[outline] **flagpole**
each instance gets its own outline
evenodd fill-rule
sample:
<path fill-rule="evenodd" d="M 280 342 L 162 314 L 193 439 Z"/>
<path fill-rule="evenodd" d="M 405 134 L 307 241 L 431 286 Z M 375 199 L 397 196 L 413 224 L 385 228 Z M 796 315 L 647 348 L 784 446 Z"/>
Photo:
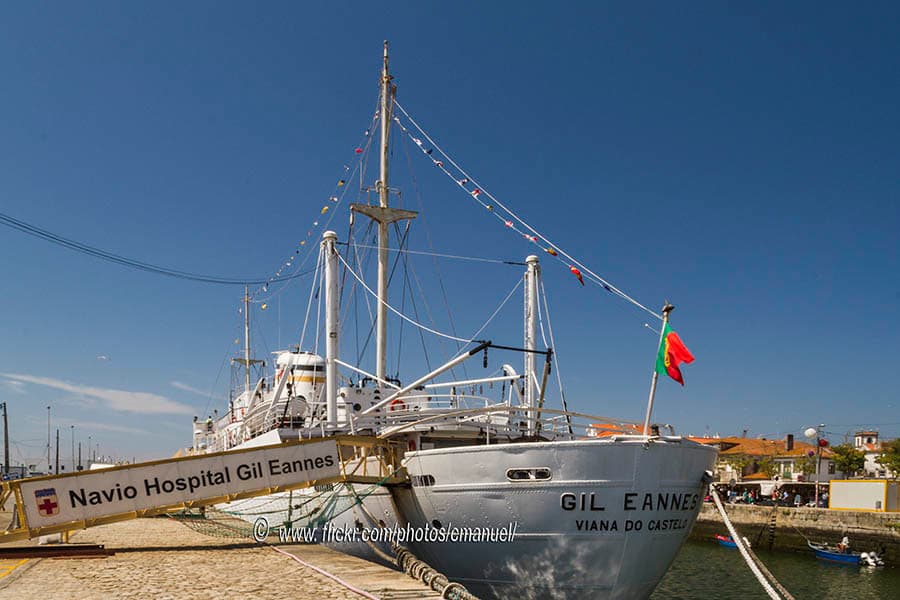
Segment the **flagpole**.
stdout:
<path fill-rule="evenodd" d="M 656 362 L 654 359 L 654 364 L 650 390 L 649 394 L 647 410 L 643 428 L 643 436 L 649 436 L 650 421 L 657 383 L 659 374 L 656 369 Z M 660 332 L 659 341 L 657 348 L 657 355 L 662 344 L 666 326 L 667 325 L 670 313 L 675 307 L 666 301 L 662 309 L 662 324 Z"/>

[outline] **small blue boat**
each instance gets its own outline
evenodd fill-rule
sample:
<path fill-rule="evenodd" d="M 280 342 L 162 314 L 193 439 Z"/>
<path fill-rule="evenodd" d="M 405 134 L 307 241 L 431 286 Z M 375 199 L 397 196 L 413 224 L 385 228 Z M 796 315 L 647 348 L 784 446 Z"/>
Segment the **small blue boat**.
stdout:
<path fill-rule="evenodd" d="M 729 536 L 723 536 L 716 533 L 715 537 L 718 542 L 721 546 L 732 548 L 736 548 L 737 546 L 733 539 Z"/>
<path fill-rule="evenodd" d="M 838 563 L 855 565 L 859 565 L 861 553 L 855 552 L 842 552 L 835 548 L 823 543 L 816 543 L 808 541 L 808 545 L 814 552 L 816 557 L 822 560 Z"/>

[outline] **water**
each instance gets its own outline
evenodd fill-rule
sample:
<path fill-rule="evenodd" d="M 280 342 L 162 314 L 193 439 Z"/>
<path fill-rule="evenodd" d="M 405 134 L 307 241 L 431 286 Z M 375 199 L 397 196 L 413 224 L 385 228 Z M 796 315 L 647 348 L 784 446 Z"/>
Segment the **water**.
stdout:
<path fill-rule="evenodd" d="M 810 553 L 767 552 L 759 549 L 757 555 L 784 587 L 798 600 L 812 599 L 817 600 L 875 600 L 900 598 L 900 569 L 887 567 L 873 570 L 850 566 L 834 565 L 818 560 Z M 767 595 L 749 569 L 737 550 L 722 547 L 715 543 L 687 542 L 650 600 L 699 599 L 723 598 L 747 600 L 768 599 Z"/>

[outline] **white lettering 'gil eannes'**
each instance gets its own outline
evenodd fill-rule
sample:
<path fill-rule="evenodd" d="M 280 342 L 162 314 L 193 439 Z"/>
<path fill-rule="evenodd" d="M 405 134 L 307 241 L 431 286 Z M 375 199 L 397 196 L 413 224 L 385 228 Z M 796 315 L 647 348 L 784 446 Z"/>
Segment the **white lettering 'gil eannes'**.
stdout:
<path fill-rule="evenodd" d="M 28 526 L 33 528 L 92 519 L 239 493 L 243 493 L 339 476 L 340 469 L 336 440 L 323 439 L 312 443 L 260 448 L 243 452 L 204 456 L 139 467 L 94 471 L 48 481 L 25 481 L 21 486 Z"/>

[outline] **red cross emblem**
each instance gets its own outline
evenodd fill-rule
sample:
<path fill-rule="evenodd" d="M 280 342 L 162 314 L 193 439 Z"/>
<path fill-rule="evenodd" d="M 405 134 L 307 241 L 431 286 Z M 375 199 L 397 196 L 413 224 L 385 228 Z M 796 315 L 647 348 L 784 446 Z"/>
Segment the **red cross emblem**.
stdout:
<path fill-rule="evenodd" d="M 47 517 L 55 515 L 59 513 L 59 505 L 55 488 L 47 488 L 34 491 L 36 502 L 40 515 Z"/>

